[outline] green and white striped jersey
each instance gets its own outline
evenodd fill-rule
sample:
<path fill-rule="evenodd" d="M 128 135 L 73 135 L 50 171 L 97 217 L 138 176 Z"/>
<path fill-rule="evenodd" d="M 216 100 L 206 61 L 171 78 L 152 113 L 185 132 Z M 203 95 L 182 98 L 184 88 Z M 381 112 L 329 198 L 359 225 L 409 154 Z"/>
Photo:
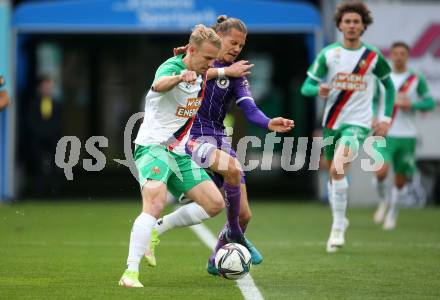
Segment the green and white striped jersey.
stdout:
<path fill-rule="evenodd" d="M 150 89 L 145 99 L 145 115 L 134 143 L 145 146 L 153 144 L 165 145 L 168 149 L 178 154 L 185 154 L 185 145 L 188 139 L 190 130 L 196 114 L 201 104 L 202 98 L 202 88 L 203 80 L 202 76 L 198 76 L 195 84 L 191 84 L 184 82 L 180 83 L 167 92 L 156 92 Z M 179 55 L 169 59 L 158 68 L 155 77 L 155 81 L 164 76 L 178 75 L 186 71 L 186 65 L 182 62 L 183 55 Z"/>
<path fill-rule="evenodd" d="M 396 89 L 396 97 L 398 97 L 398 93 L 404 93 L 412 103 L 417 103 L 430 96 L 425 77 L 410 70 L 407 71 L 403 73 L 391 72 L 391 78 Z M 416 137 L 417 131 L 415 124 L 415 110 L 403 111 L 394 106 L 392 118 L 392 124 L 388 133 L 388 136 L 393 137 Z M 378 114 L 379 118 L 383 115 L 384 89 L 382 85 L 380 85 L 380 102 Z"/>
<path fill-rule="evenodd" d="M 364 43 L 357 49 L 350 49 L 344 48 L 342 44 L 338 42 L 328 46 L 321 51 L 313 64 L 309 69 L 307 73 L 310 78 L 319 81 L 326 79 L 331 89 L 325 107 L 323 121 L 323 126 L 331 129 L 338 129 L 340 125 L 345 124 L 358 125 L 366 128 L 370 128 L 373 114 L 372 109 L 372 101 L 375 90 L 375 78 L 384 79 L 388 76 L 391 70 L 390 67 L 378 49 Z"/>

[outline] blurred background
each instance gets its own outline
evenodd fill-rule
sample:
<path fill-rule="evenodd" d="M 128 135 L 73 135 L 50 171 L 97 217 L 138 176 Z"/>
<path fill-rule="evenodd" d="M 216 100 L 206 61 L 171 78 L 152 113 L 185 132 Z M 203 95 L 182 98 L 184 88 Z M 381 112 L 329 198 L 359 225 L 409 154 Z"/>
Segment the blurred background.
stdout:
<path fill-rule="evenodd" d="M 127 197 L 136 198 L 139 194 L 138 184 L 127 167 L 117 163 L 113 159 L 124 159 L 124 128 L 131 115 L 143 110 L 144 97 L 152 82 L 156 68 L 172 54 L 172 48 L 186 44 L 191 27 L 198 23 L 213 24 L 219 14 L 224 14 L 242 19 L 249 28 L 246 46 L 240 57 L 255 64 L 250 80 L 252 91 L 258 106 L 270 117 L 282 116 L 294 119 L 296 126 L 293 132 L 279 137 L 313 137 L 320 126 L 323 105 L 314 99 L 301 96 L 299 90 L 314 57 L 324 45 L 339 39 L 332 18 L 338 0 L 297 1 L 229 0 L 222 1 L 200 0 L 86 0 L 0 1 L 0 74 L 4 75 L 11 100 L 9 107 L 0 113 L 0 200 L 5 201 L 33 198 L 54 199 L 68 198 Z M 407 42 L 412 48 L 410 66 L 425 75 L 437 105 L 440 98 L 440 1 L 371 1 L 365 1 L 373 12 L 374 23 L 365 34 L 364 40 L 380 48 L 385 54 L 392 43 L 398 39 Z M 254 199 L 270 195 L 293 201 L 297 199 L 325 199 L 325 170 L 309 170 L 310 141 L 306 153 L 293 152 L 291 159 L 293 165 L 296 155 L 306 155 L 305 165 L 297 171 L 289 172 L 282 170 L 280 159 L 283 140 L 276 147 L 271 171 L 258 169 L 247 173 L 249 195 Z M 438 106 L 434 112 L 417 115 L 419 131 L 417 154 L 418 171 L 414 179 L 410 205 L 440 204 L 440 110 Z M 77 136 L 81 143 L 79 161 L 73 169 L 73 180 L 67 180 L 62 169 L 55 165 L 54 158 L 57 141 L 64 136 Z M 363 172 L 356 163 L 353 168 L 350 202 L 361 205 L 372 205 L 377 199 L 371 196 L 371 174 Z M 105 168 L 94 172 L 84 171 L 83 159 L 97 160 L 86 151 L 86 141 L 93 136 L 105 136 L 109 146 L 100 148 L 106 158 Z M 244 135 L 253 135 L 264 138 L 266 132 L 247 123 L 240 111 L 234 109 L 228 119 L 229 125 L 234 125 L 234 142 Z M 260 160 L 265 156 L 263 148 L 248 148 L 248 158 Z M 41 96 L 48 99 L 47 105 L 39 105 Z"/>

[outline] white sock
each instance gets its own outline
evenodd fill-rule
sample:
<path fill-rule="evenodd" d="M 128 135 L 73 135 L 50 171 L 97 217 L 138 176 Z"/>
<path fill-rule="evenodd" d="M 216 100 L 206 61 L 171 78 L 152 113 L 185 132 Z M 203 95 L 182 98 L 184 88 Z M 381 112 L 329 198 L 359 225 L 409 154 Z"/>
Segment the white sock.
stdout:
<path fill-rule="evenodd" d="M 385 202 L 387 194 L 386 196 L 387 189 L 386 180 L 378 180 L 377 177 L 374 177 L 373 182 L 373 184 L 376 188 L 381 202 Z"/>
<path fill-rule="evenodd" d="M 178 202 L 177 198 L 171 193 L 172 192 L 167 191 L 167 198 L 166 202 L 167 206 L 169 204 L 174 204 Z"/>
<path fill-rule="evenodd" d="M 199 224 L 210 217 L 202 207 L 196 203 L 193 202 L 188 204 L 184 205 L 175 211 L 167 215 L 157 221 L 155 227 L 159 235 L 173 228 L 189 226 Z"/>
<path fill-rule="evenodd" d="M 144 253 L 148 246 L 150 242 L 151 238 L 151 232 L 157 219 L 146 213 L 142 212 L 135 220 L 132 228 L 129 247 L 129 252 L 127 260 L 128 270 L 139 272 L 139 265 Z"/>
<path fill-rule="evenodd" d="M 328 200 L 331 206 L 331 201 L 332 185 L 330 179 L 327 182 L 327 192 Z"/>
<path fill-rule="evenodd" d="M 392 187 L 390 200 L 389 201 L 389 212 L 387 212 L 393 216 L 396 216 L 398 212 L 399 207 L 399 203 L 404 195 L 406 194 L 406 184 L 403 188 L 399 189 L 395 186 Z"/>
<path fill-rule="evenodd" d="M 331 197 L 330 196 L 333 216 L 333 229 L 338 229 L 343 230 L 345 225 L 345 219 L 347 203 L 347 199 L 348 183 L 345 177 L 340 180 L 332 180 Z"/>

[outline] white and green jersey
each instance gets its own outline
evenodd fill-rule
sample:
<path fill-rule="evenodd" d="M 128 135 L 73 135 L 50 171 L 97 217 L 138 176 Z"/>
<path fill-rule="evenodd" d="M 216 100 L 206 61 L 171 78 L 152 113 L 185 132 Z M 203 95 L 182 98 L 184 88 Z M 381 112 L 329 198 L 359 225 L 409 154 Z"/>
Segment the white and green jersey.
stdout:
<path fill-rule="evenodd" d="M 408 72 L 400 73 L 391 72 L 391 78 L 396 89 L 397 93 L 404 93 L 410 100 L 413 104 L 419 102 L 428 97 L 430 97 L 425 78 L 421 75 L 417 74 L 411 70 L 406 71 Z M 415 110 L 403 111 L 394 106 L 392 118 L 392 124 L 387 136 L 392 137 L 416 137 L 417 133 L 415 122 Z M 382 87 L 381 92 L 381 110 L 383 107 L 383 98 L 384 92 Z M 379 116 L 383 115 L 382 110 Z"/>
<path fill-rule="evenodd" d="M 137 136 L 134 143 L 145 146 L 156 144 L 164 145 L 170 150 L 178 154 L 185 154 L 185 147 L 194 118 L 201 104 L 202 98 L 202 88 L 203 80 L 202 76 L 198 76 L 195 84 L 191 84 L 184 82 L 180 83 L 167 92 L 156 92 L 151 89 L 146 96 L 145 101 L 145 115 Z M 169 76 L 178 75 L 187 70 L 182 60 L 183 55 L 179 55 L 169 59 L 158 68 L 155 75 L 155 81 L 164 76 Z"/>
<path fill-rule="evenodd" d="M 344 48 L 342 44 L 338 42 L 328 46 L 321 51 L 313 64 L 309 69 L 307 73 L 309 77 L 315 80 L 320 81 L 326 77 L 331 89 L 329 96 L 326 101 L 323 120 L 323 126 L 332 129 L 337 129 L 343 124 L 355 125 L 370 128 L 373 114 L 372 109 L 372 101 L 375 90 L 375 76 L 382 80 L 388 76 L 391 70 L 390 67 L 378 49 L 363 43 L 361 47 L 357 49 L 350 49 Z"/>

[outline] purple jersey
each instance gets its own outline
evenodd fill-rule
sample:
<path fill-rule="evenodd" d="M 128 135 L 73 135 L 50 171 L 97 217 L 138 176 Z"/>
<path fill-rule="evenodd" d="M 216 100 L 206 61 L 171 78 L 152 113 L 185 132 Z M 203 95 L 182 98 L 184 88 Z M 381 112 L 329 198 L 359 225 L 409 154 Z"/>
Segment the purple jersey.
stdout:
<path fill-rule="evenodd" d="M 249 99 L 253 100 L 246 77 L 233 78 L 229 77 L 220 77 L 209 80 L 206 85 L 205 95 L 191 129 L 191 135 L 195 137 L 204 136 L 225 136 L 223 122 L 228 111 L 232 105 L 233 99 L 237 104 L 245 99 Z M 218 68 L 226 67 L 232 64 L 229 63 L 225 64 L 215 61 L 213 67 Z"/>

